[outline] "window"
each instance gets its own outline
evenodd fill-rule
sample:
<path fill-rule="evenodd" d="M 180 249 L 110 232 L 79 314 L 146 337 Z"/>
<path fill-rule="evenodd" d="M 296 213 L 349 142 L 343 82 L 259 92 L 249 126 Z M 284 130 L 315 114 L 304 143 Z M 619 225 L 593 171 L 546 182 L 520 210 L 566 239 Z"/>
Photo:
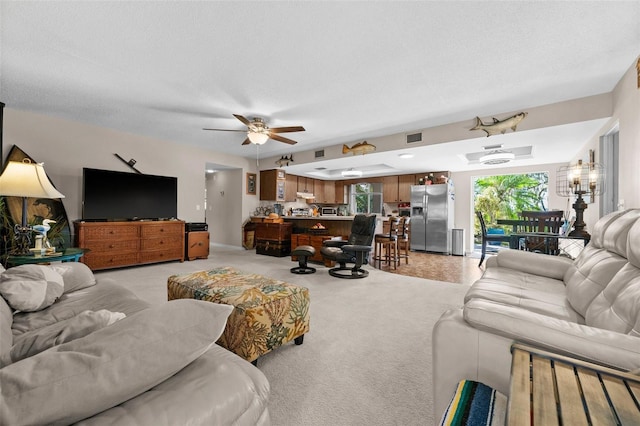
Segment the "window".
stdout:
<path fill-rule="evenodd" d="M 356 214 L 381 214 L 382 210 L 382 183 L 359 183 L 355 184 L 352 184 L 350 190 L 350 210 Z"/>

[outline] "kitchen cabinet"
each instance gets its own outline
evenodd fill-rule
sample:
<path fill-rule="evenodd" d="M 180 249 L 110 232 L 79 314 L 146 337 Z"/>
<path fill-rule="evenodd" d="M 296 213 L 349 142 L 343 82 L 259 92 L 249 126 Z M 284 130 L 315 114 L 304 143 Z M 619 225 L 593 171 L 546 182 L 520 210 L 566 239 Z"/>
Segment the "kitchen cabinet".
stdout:
<path fill-rule="evenodd" d="M 335 185 L 333 181 L 324 181 L 323 183 L 324 189 L 323 194 L 324 192 L 324 203 L 335 203 L 336 198 L 336 194 Z"/>
<path fill-rule="evenodd" d="M 316 179 L 299 176 L 297 178 L 297 192 L 304 192 L 312 194 L 314 193 L 314 180 Z"/>
<path fill-rule="evenodd" d="M 292 202 L 296 201 L 297 185 L 297 180 L 298 176 L 290 174 L 286 174 L 285 181 L 285 201 Z"/>
<path fill-rule="evenodd" d="M 391 203 L 398 202 L 398 175 L 392 176 L 386 176 L 382 178 L 383 186 L 383 202 L 387 203 Z"/>
<path fill-rule="evenodd" d="M 344 192 L 345 194 L 345 182 L 341 180 L 339 181 L 335 181 L 334 188 L 335 188 L 334 195 L 334 202 L 338 204 L 346 204 Z"/>
<path fill-rule="evenodd" d="M 260 171 L 260 200 L 269 201 L 285 201 L 285 184 L 286 174 L 284 170 L 276 169 L 266 170 Z"/>
<path fill-rule="evenodd" d="M 323 257 L 321 251 L 323 245 L 323 241 L 329 240 L 333 237 L 329 235 L 297 234 L 292 234 L 291 241 L 292 241 L 291 246 L 295 248 L 302 245 L 309 245 L 315 248 L 315 254 L 311 257 L 308 258 L 308 261 L 323 263 Z M 292 261 L 298 261 L 298 256 L 292 256 Z"/>
<path fill-rule="evenodd" d="M 402 175 L 398 176 L 398 202 L 411 202 L 411 185 L 417 185 L 417 179 L 415 174 L 411 174 L 409 175 Z"/>

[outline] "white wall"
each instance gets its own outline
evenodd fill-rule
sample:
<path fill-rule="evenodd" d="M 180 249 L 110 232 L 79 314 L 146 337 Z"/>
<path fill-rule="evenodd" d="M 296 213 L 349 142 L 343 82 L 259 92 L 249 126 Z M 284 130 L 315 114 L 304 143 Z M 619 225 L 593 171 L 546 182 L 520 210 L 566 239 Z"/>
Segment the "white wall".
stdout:
<path fill-rule="evenodd" d="M 241 232 L 243 222 L 247 215 L 242 215 L 242 202 L 244 185 L 243 176 L 245 175 L 241 169 L 219 171 L 208 175 L 206 179 L 207 193 L 207 208 L 206 215 L 209 226 L 210 238 L 213 243 L 236 246 L 240 245 L 237 239 L 238 232 Z"/>
<path fill-rule="evenodd" d="M 466 252 L 473 252 L 473 232 L 474 230 L 473 221 L 475 217 L 473 197 L 473 179 L 477 177 L 494 175 L 515 174 L 539 172 L 547 172 L 549 176 L 548 189 L 549 187 L 548 202 L 548 209 L 566 210 L 567 202 L 566 198 L 555 195 L 556 179 L 556 172 L 559 167 L 567 164 L 562 163 L 556 164 L 547 164 L 538 166 L 497 168 L 477 170 L 468 172 L 455 172 L 451 174 L 455 187 L 455 209 L 454 228 L 461 228 L 465 230 L 465 244 Z"/>
<path fill-rule="evenodd" d="M 3 160 L 12 146 L 16 145 L 37 161 L 45 163 L 45 170 L 58 189 L 65 195 L 63 202 L 70 221 L 81 219 L 82 177 L 82 168 L 86 167 L 122 171 L 131 171 L 129 167 L 114 156 L 115 152 L 127 160 L 133 157 L 137 162 L 135 167 L 143 173 L 178 177 L 178 217 L 185 221 L 202 222 L 205 218 L 204 206 L 205 166 L 207 162 L 225 164 L 240 169 L 234 176 L 239 182 L 233 191 L 237 207 L 232 217 L 227 214 L 218 220 L 234 220 L 224 238 L 227 244 L 242 246 L 241 223 L 255 207 L 258 196 L 247 196 L 243 190 L 245 172 L 256 173 L 255 162 L 248 159 L 219 153 L 196 147 L 174 143 L 29 112 L 20 111 L 6 107 L 4 111 Z"/>
<path fill-rule="evenodd" d="M 640 88 L 638 88 L 638 72 L 636 68 L 637 60 L 634 60 L 630 67 L 615 87 L 613 93 L 613 116 L 585 146 L 584 150 L 572 160 L 573 164 L 579 159 L 587 159 L 589 149 L 595 150 L 597 163 L 599 158 L 599 138 L 610 131 L 617 123 L 619 127 L 619 199 L 624 201 L 624 209 L 640 207 L 640 160 Z M 587 224 L 595 222 L 599 216 L 599 196 L 594 203 L 589 205 L 584 214 L 584 219 Z"/>

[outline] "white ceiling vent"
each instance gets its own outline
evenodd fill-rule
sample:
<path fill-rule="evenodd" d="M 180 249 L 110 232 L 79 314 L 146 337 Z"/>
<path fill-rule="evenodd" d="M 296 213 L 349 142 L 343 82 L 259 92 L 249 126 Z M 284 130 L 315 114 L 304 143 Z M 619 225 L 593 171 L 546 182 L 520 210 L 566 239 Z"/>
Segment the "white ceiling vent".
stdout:
<path fill-rule="evenodd" d="M 407 134 L 406 137 L 406 143 L 409 144 L 415 143 L 422 142 L 422 133 L 416 133 L 412 134 Z"/>
<path fill-rule="evenodd" d="M 317 150 L 319 151 L 315 151 L 315 158 L 323 158 L 325 155 L 324 150 Z"/>

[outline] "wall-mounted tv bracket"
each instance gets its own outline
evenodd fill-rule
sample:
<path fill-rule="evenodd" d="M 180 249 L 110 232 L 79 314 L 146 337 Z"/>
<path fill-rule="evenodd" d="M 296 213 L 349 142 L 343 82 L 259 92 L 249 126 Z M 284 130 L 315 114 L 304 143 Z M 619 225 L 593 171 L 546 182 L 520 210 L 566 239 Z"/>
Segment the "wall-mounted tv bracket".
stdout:
<path fill-rule="evenodd" d="M 136 172 L 140 174 L 143 174 L 139 170 L 134 167 L 135 163 L 136 165 L 136 160 L 134 159 L 133 158 L 128 161 L 123 158 L 123 157 L 116 153 L 114 155 Z"/>

